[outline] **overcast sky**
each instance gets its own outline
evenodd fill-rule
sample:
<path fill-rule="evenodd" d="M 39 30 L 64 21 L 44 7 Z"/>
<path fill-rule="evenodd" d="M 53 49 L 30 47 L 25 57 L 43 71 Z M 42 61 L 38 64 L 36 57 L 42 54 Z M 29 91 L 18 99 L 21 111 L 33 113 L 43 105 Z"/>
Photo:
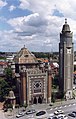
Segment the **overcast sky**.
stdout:
<path fill-rule="evenodd" d="M 65 23 L 65 18 L 67 18 L 67 21 L 70 26 L 70 28 L 73 33 L 74 50 L 76 50 L 76 0 L 0 0 L 0 51 L 19 51 L 25 44 L 25 47 L 29 49 L 31 51 L 42 51 L 50 52 L 59 51 L 60 32 L 61 32 L 63 24 Z"/>

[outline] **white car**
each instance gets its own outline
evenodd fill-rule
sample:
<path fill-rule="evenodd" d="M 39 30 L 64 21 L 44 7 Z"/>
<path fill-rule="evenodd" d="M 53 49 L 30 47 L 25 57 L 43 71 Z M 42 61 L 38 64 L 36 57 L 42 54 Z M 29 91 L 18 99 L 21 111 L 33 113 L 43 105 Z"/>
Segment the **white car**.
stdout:
<path fill-rule="evenodd" d="M 17 114 L 16 117 L 18 118 L 23 116 L 25 115 L 19 114 Z"/>
<path fill-rule="evenodd" d="M 55 116 L 54 115 L 52 112 L 50 115 L 49 113 L 49 118 L 47 119 L 51 119 Z"/>
<path fill-rule="evenodd" d="M 19 115 L 25 115 L 27 113 L 25 112 L 20 112 Z"/>
<path fill-rule="evenodd" d="M 26 112 L 27 115 L 31 114 L 36 113 L 36 110 L 35 109 L 31 109 Z"/>
<path fill-rule="evenodd" d="M 57 119 L 68 119 L 68 117 L 66 115 L 62 114 L 61 114 L 57 116 Z"/>
<path fill-rule="evenodd" d="M 25 115 L 25 112 L 21 112 L 15 116 L 18 118 L 21 117 Z"/>
<path fill-rule="evenodd" d="M 58 110 L 53 113 L 56 115 L 63 114 L 65 112 L 61 110 Z"/>

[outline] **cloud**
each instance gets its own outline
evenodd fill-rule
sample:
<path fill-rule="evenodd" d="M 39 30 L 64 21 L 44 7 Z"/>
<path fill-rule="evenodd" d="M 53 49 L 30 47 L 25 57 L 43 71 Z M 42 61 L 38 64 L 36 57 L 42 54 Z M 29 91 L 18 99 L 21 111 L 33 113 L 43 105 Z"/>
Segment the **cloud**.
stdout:
<path fill-rule="evenodd" d="M 5 51 L 5 52 L 10 50 L 11 51 L 18 51 L 22 46 L 23 48 L 23 44 L 25 44 L 22 40 L 22 38 L 20 37 L 18 37 L 17 33 L 14 33 L 13 30 L 9 30 L 11 31 L 0 31 L 0 51 Z"/>
<path fill-rule="evenodd" d="M 6 0 L 5 2 L 2 0 L 0 0 L 0 6 L 1 8 L 7 5 L 7 4 Z"/>
<path fill-rule="evenodd" d="M 43 15 L 46 14 L 52 14 L 53 11 L 52 11 L 54 8 L 53 2 L 49 0 L 48 1 L 44 0 L 40 1 L 41 0 L 37 1 L 39 0 L 30 0 L 32 1 L 28 0 L 18 0 L 20 1 L 20 5 L 19 8 L 24 9 L 22 10 L 27 9 L 28 9 L 34 13 L 36 12 Z M 51 4 L 50 5 L 50 3 L 51 3 Z M 45 13 L 45 11 L 46 11 L 46 12 Z"/>
<path fill-rule="evenodd" d="M 32 32 L 35 32 L 33 31 L 38 30 L 38 26 L 40 30 L 40 27 L 46 25 L 47 23 L 47 19 L 43 18 L 45 19 L 41 18 L 41 16 L 37 13 L 35 13 L 27 16 L 15 18 L 8 20 L 8 23 L 12 26 L 13 26 L 14 29 L 18 31 L 23 31 L 28 32 L 28 30 Z"/>
<path fill-rule="evenodd" d="M 20 6 L 18 6 L 22 9 L 25 9 L 29 7 L 29 5 L 30 5 L 28 1 L 24 0 L 19 0 L 20 2 Z"/>
<path fill-rule="evenodd" d="M 13 5 L 12 4 L 9 8 L 9 10 L 10 12 L 16 9 L 17 8 Z"/>
<path fill-rule="evenodd" d="M 59 0 L 19 0 L 20 4 L 17 7 L 20 11 L 20 9 L 24 11 L 22 12 L 26 12 L 26 10 L 32 11 L 30 15 L 17 17 L 15 18 L 11 18 L 6 22 L 13 28 L 12 31 L 4 31 L 3 33 L 1 32 L 0 36 L 3 36 L 3 38 L 1 38 L 0 44 L 3 44 L 4 47 L 9 45 L 10 49 L 12 48 L 12 50 L 17 50 L 19 48 L 23 47 L 24 45 L 29 49 L 32 51 L 58 51 L 59 48 L 58 47 L 60 40 L 60 33 L 62 29 L 62 27 L 64 23 L 65 18 L 68 18 L 68 23 L 70 26 L 71 31 L 73 32 L 73 38 L 75 43 L 76 41 L 76 11 L 76 1 L 74 0 L 63 0 L 65 1 Z M 17 8 L 15 6 L 11 5 L 9 10 L 11 11 Z M 8 42 L 4 42 L 5 41 L 6 41 Z M 8 41 L 7 40 L 8 38 Z M 13 48 L 14 46 L 14 49 Z"/>
<path fill-rule="evenodd" d="M 50 46 L 50 42 L 52 45 L 54 40 L 55 41 L 54 44 L 58 42 L 59 42 L 59 38 L 58 33 L 59 35 L 60 27 L 61 25 L 59 24 L 61 20 L 62 19 L 60 19 L 56 16 L 49 16 L 49 15 L 43 18 L 39 13 L 34 13 L 32 14 L 27 16 L 15 18 L 9 20 L 8 22 L 14 29 L 14 33 L 15 33 L 19 36 L 16 38 L 20 41 L 18 42 L 23 41 L 24 41 L 24 45 L 26 42 L 26 46 L 32 50 L 35 49 L 35 51 L 42 51 L 40 50 L 44 49 L 44 51 L 49 51 Z M 57 51 L 58 46 L 57 48 L 55 48 Z M 44 47 L 46 48 L 41 48 Z M 31 43 L 31 47 L 30 45 Z"/>
<path fill-rule="evenodd" d="M 41 0 L 43 1 L 37 0 L 19 0 L 20 2 L 19 8 L 24 9 L 22 10 L 28 9 L 32 11 L 34 14 L 35 12 L 41 14 L 43 16 L 49 15 L 53 16 L 53 15 L 55 12 L 56 11 L 59 13 L 56 15 L 62 16 L 63 18 L 63 16 L 67 18 L 75 19 L 76 21 L 76 14 L 75 16 L 76 12 L 76 1 L 74 0 L 63 0 L 65 1 L 57 0 L 52 0 L 54 1 L 48 0 L 49 1 L 45 0 Z"/>
<path fill-rule="evenodd" d="M 31 49 L 29 50 L 42 51 L 40 50 L 48 51 L 51 49 L 49 48 L 56 50 L 54 51 L 58 51 L 58 47 L 60 39 L 60 36 L 59 36 L 62 29 L 62 25 L 65 23 L 63 23 L 64 21 L 64 17 L 54 16 L 48 15 L 45 17 L 44 15 L 42 18 L 41 14 L 37 13 L 33 13 L 33 14 L 27 16 L 14 18 L 9 20 L 8 22 L 14 29 L 14 33 L 18 34 L 17 35 L 17 41 L 21 42 L 22 40 L 25 45 L 26 42 L 26 46 L 29 48 Z M 70 19 L 68 19 L 71 24 L 71 26 L 73 26 L 71 30 L 72 30 L 76 29 L 73 23 L 76 23 L 76 21 L 73 20 L 73 21 Z M 74 33 L 76 34 L 75 31 Z"/>

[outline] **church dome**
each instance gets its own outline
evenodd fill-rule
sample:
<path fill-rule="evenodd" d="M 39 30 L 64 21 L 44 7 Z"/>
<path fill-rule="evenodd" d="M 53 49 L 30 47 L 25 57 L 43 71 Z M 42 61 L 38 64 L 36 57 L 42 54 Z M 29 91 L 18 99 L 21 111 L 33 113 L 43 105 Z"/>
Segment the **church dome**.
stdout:
<path fill-rule="evenodd" d="M 65 24 L 63 26 L 62 30 L 63 34 L 65 32 L 70 32 L 70 28 L 68 24 L 67 23 L 67 19 L 65 19 Z"/>
<path fill-rule="evenodd" d="M 15 99 L 15 96 L 13 91 L 11 91 L 13 90 L 9 91 L 8 99 Z"/>
<path fill-rule="evenodd" d="M 37 60 L 33 53 L 31 53 L 26 47 L 25 49 L 25 45 L 17 54 L 14 59 L 15 63 L 36 63 L 37 61 Z"/>

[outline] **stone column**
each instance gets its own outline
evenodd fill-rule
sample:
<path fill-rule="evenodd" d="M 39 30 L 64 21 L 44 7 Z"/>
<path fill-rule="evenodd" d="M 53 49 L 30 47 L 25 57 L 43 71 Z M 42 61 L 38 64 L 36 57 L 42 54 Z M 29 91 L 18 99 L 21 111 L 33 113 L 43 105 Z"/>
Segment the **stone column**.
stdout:
<path fill-rule="evenodd" d="M 26 79 L 27 81 L 26 75 L 26 71 L 22 71 L 20 77 L 21 75 L 21 87 L 22 99 L 22 103 L 25 104 L 26 104 Z"/>
<path fill-rule="evenodd" d="M 48 85 L 47 83 L 48 88 L 47 95 L 48 103 L 51 103 L 51 91 L 52 81 L 51 70 L 48 70 Z"/>

